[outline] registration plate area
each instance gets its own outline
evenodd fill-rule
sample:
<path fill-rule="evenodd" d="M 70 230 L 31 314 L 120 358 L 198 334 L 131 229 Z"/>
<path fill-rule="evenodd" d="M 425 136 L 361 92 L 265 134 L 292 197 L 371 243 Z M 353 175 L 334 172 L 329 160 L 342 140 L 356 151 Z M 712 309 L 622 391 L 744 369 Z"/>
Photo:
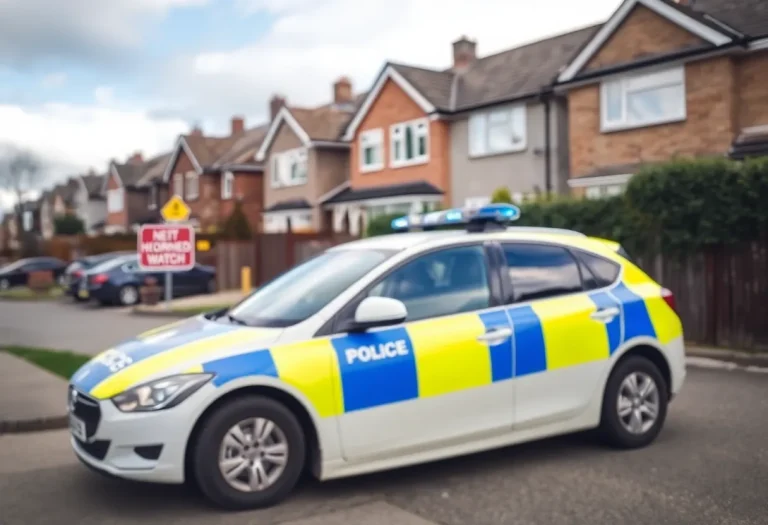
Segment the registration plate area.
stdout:
<path fill-rule="evenodd" d="M 81 441 L 87 441 L 87 435 L 86 426 L 85 422 L 76 416 L 70 413 L 69 419 L 69 423 L 70 431 L 75 438 Z"/>

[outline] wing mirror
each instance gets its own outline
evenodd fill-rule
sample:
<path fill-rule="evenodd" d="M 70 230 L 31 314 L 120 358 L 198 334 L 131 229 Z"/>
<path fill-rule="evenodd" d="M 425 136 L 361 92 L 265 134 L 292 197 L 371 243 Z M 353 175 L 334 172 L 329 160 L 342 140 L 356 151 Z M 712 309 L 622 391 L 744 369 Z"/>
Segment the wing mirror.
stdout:
<path fill-rule="evenodd" d="M 342 331 L 351 332 L 363 332 L 369 329 L 379 327 L 399 324 L 405 321 L 407 317 L 407 310 L 405 304 L 399 300 L 385 297 L 367 297 L 356 307 L 354 319 L 349 321 Z"/>

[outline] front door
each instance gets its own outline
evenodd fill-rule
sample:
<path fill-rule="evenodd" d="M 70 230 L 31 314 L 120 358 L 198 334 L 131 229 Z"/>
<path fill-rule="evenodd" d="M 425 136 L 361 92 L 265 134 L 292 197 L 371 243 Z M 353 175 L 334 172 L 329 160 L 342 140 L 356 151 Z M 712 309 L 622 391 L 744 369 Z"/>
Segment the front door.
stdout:
<path fill-rule="evenodd" d="M 489 286 L 490 269 L 484 246 L 478 244 L 447 248 L 421 255 L 397 268 L 373 286 L 366 295 L 391 297 L 403 301 L 408 311 L 407 323 L 361 334 L 346 334 L 331 338 L 340 367 L 344 410 L 339 422 L 344 456 L 349 461 L 369 459 L 374 455 L 388 456 L 421 452 L 460 443 L 471 437 L 511 431 L 513 407 L 511 328 L 503 306 Z"/>
<path fill-rule="evenodd" d="M 609 294 L 601 295 L 597 301 L 585 290 L 578 261 L 568 249 L 559 245 L 538 243 L 504 243 L 503 247 L 513 294 L 508 312 L 515 336 L 515 370 L 516 402 L 515 425 L 517 429 L 568 419 L 584 410 L 599 387 L 599 380 L 610 355 L 618 343 L 621 327 L 621 310 L 609 303 Z"/>

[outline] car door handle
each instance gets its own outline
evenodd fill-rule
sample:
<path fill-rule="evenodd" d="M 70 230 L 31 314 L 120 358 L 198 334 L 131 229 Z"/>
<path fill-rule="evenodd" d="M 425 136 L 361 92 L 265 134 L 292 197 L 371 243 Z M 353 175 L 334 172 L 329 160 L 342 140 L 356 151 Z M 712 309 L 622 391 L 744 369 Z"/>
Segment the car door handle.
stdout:
<path fill-rule="evenodd" d="M 614 318 L 620 314 L 619 308 L 615 307 L 610 307 L 595 311 L 590 317 L 595 320 L 603 322 L 610 322 Z"/>
<path fill-rule="evenodd" d="M 511 328 L 495 328 L 497 329 L 492 329 L 481 335 L 477 337 L 477 340 L 481 342 L 500 342 L 512 336 L 513 332 Z"/>

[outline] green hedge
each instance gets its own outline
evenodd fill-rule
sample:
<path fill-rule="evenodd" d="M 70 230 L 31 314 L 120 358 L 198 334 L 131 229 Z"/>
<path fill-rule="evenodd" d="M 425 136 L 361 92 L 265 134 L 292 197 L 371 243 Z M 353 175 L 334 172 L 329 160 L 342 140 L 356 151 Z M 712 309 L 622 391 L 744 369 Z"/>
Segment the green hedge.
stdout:
<path fill-rule="evenodd" d="M 620 242 L 630 251 L 646 251 L 659 249 L 670 254 L 694 251 L 713 245 L 754 240 L 768 235 L 768 157 L 741 162 L 722 159 L 678 160 L 644 168 L 630 180 L 624 195 L 597 200 L 591 200 L 559 197 L 521 204 L 521 216 L 515 225 L 566 228 Z M 368 235 L 376 235 L 390 232 L 389 222 L 393 217 L 376 218 L 369 227 Z M 497 190 L 495 197 L 501 196 Z"/>

